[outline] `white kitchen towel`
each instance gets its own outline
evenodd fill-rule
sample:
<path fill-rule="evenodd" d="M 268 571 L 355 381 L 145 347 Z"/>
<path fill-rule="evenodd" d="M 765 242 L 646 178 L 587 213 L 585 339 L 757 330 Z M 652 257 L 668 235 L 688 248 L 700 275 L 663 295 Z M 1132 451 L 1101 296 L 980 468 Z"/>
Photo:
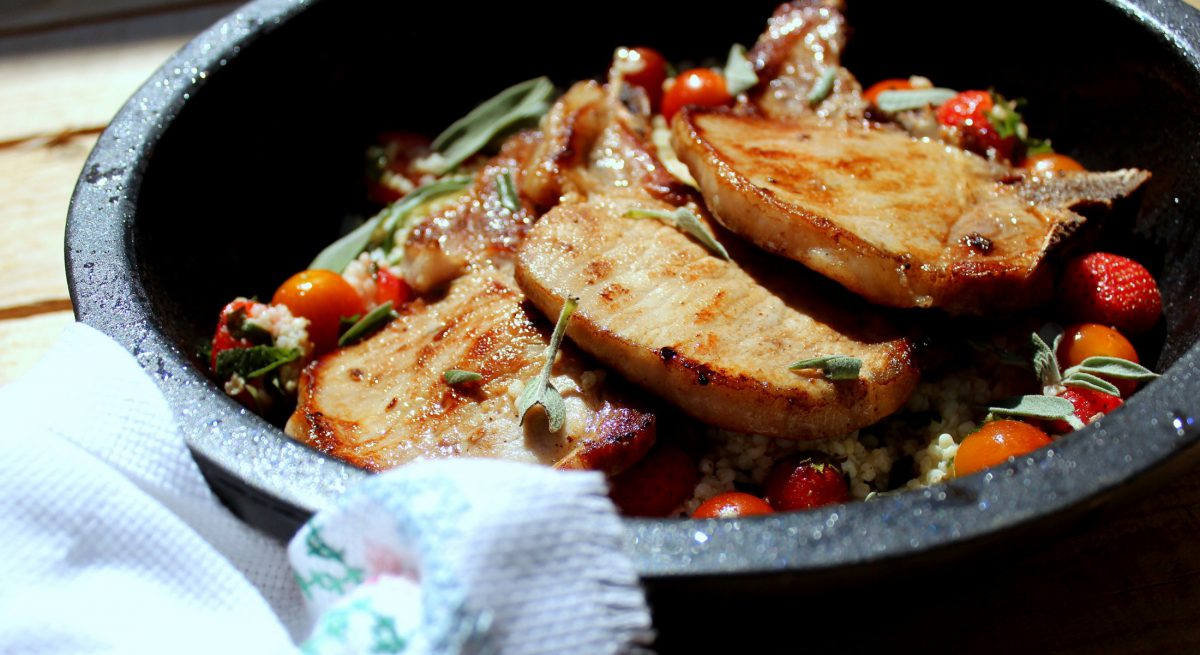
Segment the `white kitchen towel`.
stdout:
<path fill-rule="evenodd" d="M 361 652 L 363 642 L 388 652 L 617 652 L 633 649 L 648 638 L 649 617 L 629 560 L 620 553 L 620 529 L 597 474 L 569 474 L 487 462 L 441 462 L 372 478 L 303 529 L 291 546 L 298 570 L 291 570 L 284 547 L 239 522 L 212 496 L 179 436 L 165 401 L 131 356 L 105 336 L 83 325 L 72 325 L 52 351 L 26 376 L 0 390 L 0 502 L 0 653 L 294 653 L 300 644 L 306 652 Z M 324 587 L 338 557 L 360 572 L 332 590 Z M 370 619 L 368 641 L 355 641 L 365 616 Z"/>

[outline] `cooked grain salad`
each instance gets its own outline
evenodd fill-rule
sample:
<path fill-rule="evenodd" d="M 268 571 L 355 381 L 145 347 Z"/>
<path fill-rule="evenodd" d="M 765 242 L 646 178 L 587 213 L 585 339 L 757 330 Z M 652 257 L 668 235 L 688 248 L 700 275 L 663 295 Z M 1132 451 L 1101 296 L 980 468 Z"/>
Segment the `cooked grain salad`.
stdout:
<path fill-rule="evenodd" d="M 614 502 L 626 515 L 722 518 L 807 509 L 937 484 L 1029 453 L 1113 410 L 1154 374 L 1137 361 L 1163 309 L 1155 280 L 1141 264 L 1118 253 L 1088 251 L 1090 222 L 1075 209 L 1112 206 L 1150 178 L 1143 170 L 1090 171 L 1031 131 L 1022 114 L 1025 103 L 990 89 L 950 89 L 921 74 L 863 84 L 839 62 L 847 33 L 840 1 L 810 0 L 782 4 L 750 49 L 736 44 L 713 66 L 675 66 L 652 47 L 618 47 L 603 80 L 582 80 L 561 88 L 541 77 L 504 89 L 432 138 L 408 132 L 385 132 L 368 151 L 367 193 L 381 208 L 316 254 L 309 267 L 284 281 L 268 302 L 238 298 L 222 309 L 205 361 L 230 397 L 280 422 L 292 438 L 371 471 L 426 458 L 491 457 L 606 473 Z"/>

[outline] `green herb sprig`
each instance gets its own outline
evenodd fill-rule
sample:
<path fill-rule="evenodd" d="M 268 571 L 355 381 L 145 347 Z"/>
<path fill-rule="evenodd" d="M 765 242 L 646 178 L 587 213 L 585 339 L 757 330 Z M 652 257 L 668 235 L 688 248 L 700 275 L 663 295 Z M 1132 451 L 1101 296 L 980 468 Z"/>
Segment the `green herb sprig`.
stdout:
<path fill-rule="evenodd" d="M 860 359 L 844 355 L 831 355 L 800 360 L 790 365 L 788 370 L 820 370 L 827 379 L 834 381 L 854 380 L 858 378 L 861 370 L 862 363 Z"/>
<path fill-rule="evenodd" d="M 724 69 L 724 75 L 728 93 L 732 96 L 736 96 L 752 88 L 758 84 L 759 80 L 755 72 L 753 63 L 748 59 L 745 48 L 739 44 L 733 44 L 730 49 Z"/>
<path fill-rule="evenodd" d="M 547 77 L 538 77 L 512 86 L 479 105 L 465 116 L 449 126 L 433 141 L 432 148 L 442 156 L 442 165 L 438 174 L 444 174 L 453 170 L 466 160 L 481 150 L 496 138 L 539 118 L 547 112 L 555 92 L 554 84 Z"/>
<path fill-rule="evenodd" d="M 565 424 L 566 414 L 565 402 L 550 380 L 551 370 L 565 333 L 566 327 L 578 304 L 578 297 L 568 297 L 564 303 L 552 334 L 550 343 L 545 352 L 545 361 L 539 375 L 526 384 L 517 402 L 517 408 L 522 426 L 528 411 L 535 405 L 541 405 L 547 416 L 549 431 L 559 432 Z"/>
<path fill-rule="evenodd" d="M 814 107 L 823 101 L 831 95 L 839 67 L 835 66 L 830 66 L 823 69 L 820 76 L 810 91 L 806 99 L 810 107 Z"/>
<path fill-rule="evenodd" d="M 733 261 L 724 247 L 700 220 L 698 216 L 685 207 L 681 207 L 672 212 L 652 209 L 636 208 L 628 210 L 623 216 L 627 218 L 643 219 L 650 218 L 659 220 L 689 235 L 710 251 L 728 261 Z"/>
<path fill-rule="evenodd" d="M 456 385 L 480 381 L 483 380 L 483 376 L 478 372 L 455 369 L 448 369 L 443 374 L 443 378 L 446 383 L 450 385 Z"/>
<path fill-rule="evenodd" d="M 956 90 L 945 88 L 927 88 L 919 89 L 891 90 L 880 93 L 876 99 L 875 106 L 884 113 L 892 114 L 932 106 L 939 106 L 952 99 L 958 94 Z"/>
<path fill-rule="evenodd" d="M 398 315 L 393 310 L 393 301 L 387 301 L 366 314 L 342 334 L 338 341 L 338 346 L 343 347 L 357 342 L 381 328 Z"/>
<path fill-rule="evenodd" d="M 511 171 L 505 170 L 497 175 L 495 181 L 501 204 L 504 208 L 514 213 L 520 211 L 521 207 L 519 196 L 512 175 Z"/>
<path fill-rule="evenodd" d="M 284 365 L 300 358 L 301 354 L 298 348 L 284 349 L 263 345 L 258 345 L 245 348 L 234 348 L 221 351 L 217 355 L 215 375 L 220 379 L 225 380 L 236 374 L 245 379 L 252 379 L 262 377 Z"/>
<path fill-rule="evenodd" d="M 361 253 L 374 247 L 382 247 L 387 251 L 395 242 L 395 232 L 402 227 L 413 212 L 426 202 L 438 197 L 463 190 L 473 181 L 470 176 L 457 176 L 439 180 L 423 185 L 387 207 L 361 225 L 323 249 L 309 265 L 309 269 L 324 269 L 340 273 Z"/>

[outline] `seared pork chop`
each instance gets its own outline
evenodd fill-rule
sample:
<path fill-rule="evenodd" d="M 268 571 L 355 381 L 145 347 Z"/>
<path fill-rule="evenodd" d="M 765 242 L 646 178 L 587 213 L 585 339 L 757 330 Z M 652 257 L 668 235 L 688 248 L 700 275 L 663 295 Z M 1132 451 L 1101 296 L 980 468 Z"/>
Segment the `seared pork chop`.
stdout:
<path fill-rule="evenodd" d="M 800 439 L 817 439 L 840 435 L 875 422 L 901 407 L 918 381 L 907 342 L 870 312 L 836 308 L 838 291 L 794 289 L 789 293 L 766 287 L 736 263 L 722 260 L 679 231 L 658 221 L 624 217 L 633 208 L 671 210 L 670 205 L 613 193 L 592 195 L 588 202 L 561 204 L 540 219 L 519 250 L 518 279 L 532 302 L 548 315 L 556 314 L 566 293 L 580 296 L 580 303 L 566 331 L 575 343 L 636 383 L 654 391 L 700 420 L 734 431 Z M 863 364 L 858 380 L 830 381 L 816 371 L 791 371 L 787 366 L 798 359 L 837 354 L 860 358 Z M 743 257 L 764 258 L 762 252 L 743 253 Z"/>
<path fill-rule="evenodd" d="M 313 362 L 302 374 L 297 408 L 285 428 L 288 434 L 322 451 L 369 470 L 387 469 L 416 459 L 468 456 L 496 458 L 618 473 L 644 455 L 655 439 L 655 416 L 607 381 L 605 373 L 574 350 L 564 348 L 554 366 L 551 381 L 564 397 L 567 410 L 565 427 L 551 434 L 539 408 L 532 411 L 522 425 L 515 403 L 525 382 L 539 375 L 552 327 L 530 310 L 513 278 L 512 252 L 532 220 L 527 207 L 514 213 L 502 207 L 495 185 L 498 174 L 518 171 L 538 140 L 524 135 L 510 140 L 502 154 L 478 173 L 472 190 L 412 228 L 406 246 L 407 263 L 420 262 L 432 273 L 421 278 L 428 288 L 449 284 L 443 295 L 408 303 L 387 327 L 359 344 L 340 349 Z M 450 368 L 479 372 L 483 381 L 450 386 L 442 377 Z"/>
<path fill-rule="evenodd" d="M 800 262 L 875 303 L 900 307 L 939 307 L 951 313 L 999 314 L 1044 303 L 1051 290 L 1046 252 L 1085 221 L 1073 209 L 1087 205 L 1106 205 L 1135 191 L 1150 175 L 1140 170 L 1036 176 L 935 141 L 915 138 L 895 124 L 869 122 L 857 80 L 839 64 L 846 33 L 841 0 L 799 0 L 780 5 L 749 55 L 761 81 L 748 95 L 750 104 L 729 110 L 683 110 L 672 122 L 672 146 L 698 183 L 709 210 L 723 225 L 765 249 Z M 826 74 L 831 82 L 824 94 L 813 95 Z"/>
<path fill-rule="evenodd" d="M 1084 205 L 1105 205 L 1132 192 L 1150 176 L 1139 170 L 1038 176 L 995 163 L 952 146 L 913 138 L 895 127 L 827 121 L 815 115 L 779 120 L 724 111 L 684 111 L 672 123 L 675 151 L 696 178 L 709 209 L 725 226 L 769 251 L 797 260 L 876 303 L 901 307 L 939 307 L 953 313 L 993 313 L 1027 308 L 1047 299 L 1049 270 L 1043 263 L 1048 249 L 1085 220 L 1071 209 Z"/>
<path fill-rule="evenodd" d="M 749 273 L 756 267 L 794 269 L 793 265 L 752 249 L 741 249 L 735 264 L 714 256 L 685 234 L 656 220 L 626 218 L 624 213 L 633 208 L 669 211 L 685 204 L 704 219 L 705 213 L 687 189 L 661 194 L 663 169 L 626 109 L 593 85 L 581 84 L 564 96 L 546 123 L 547 141 L 572 143 L 555 163 L 555 174 L 569 189 L 565 199 L 538 220 L 518 251 L 517 278 L 528 297 L 546 316 L 556 316 L 567 294 L 580 296 L 580 303 L 567 328 L 568 338 L 612 368 L 702 420 L 735 431 L 802 439 L 835 436 L 869 424 L 901 407 L 918 379 L 909 359 L 909 345 L 873 311 L 824 280 L 808 288 L 765 283 L 769 276 Z M 797 360 L 827 355 L 847 355 L 864 360 L 859 380 L 831 382 L 815 371 L 791 372 L 787 366 Z M 844 300 L 855 309 L 835 309 Z"/>

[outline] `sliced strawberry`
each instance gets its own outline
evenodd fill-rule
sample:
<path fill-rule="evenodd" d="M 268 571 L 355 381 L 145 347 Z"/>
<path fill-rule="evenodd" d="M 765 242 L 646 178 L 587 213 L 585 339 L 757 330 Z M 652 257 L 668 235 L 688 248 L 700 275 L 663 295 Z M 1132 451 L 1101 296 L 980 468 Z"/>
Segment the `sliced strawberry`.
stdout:
<path fill-rule="evenodd" d="M 1161 295 L 1153 276 L 1139 262 L 1109 253 L 1091 253 L 1068 262 L 1062 273 L 1057 291 L 1059 304 L 1065 314 L 1074 321 L 1097 323 L 1112 326 L 1126 334 L 1138 334 L 1148 331 L 1159 319 L 1162 309 Z"/>
<path fill-rule="evenodd" d="M 844 475 L 830 457 L 821 452 L 805 452 L 784 458 L 775 463 L 764 480 L 765 499 L 776 511 L 790 511 L 815 508 L 825 505 L 849 501 L 849 489 Z"/>
<path fill-rule="evenodd" d="M 669 444 L 658 444 L 645 458 L 610 481 L 610 496 L 623 515 L 649 517 L 667 517 L 692 495 L 700 478 L 697 468 L 691 457 L 681 449 Z"/>

